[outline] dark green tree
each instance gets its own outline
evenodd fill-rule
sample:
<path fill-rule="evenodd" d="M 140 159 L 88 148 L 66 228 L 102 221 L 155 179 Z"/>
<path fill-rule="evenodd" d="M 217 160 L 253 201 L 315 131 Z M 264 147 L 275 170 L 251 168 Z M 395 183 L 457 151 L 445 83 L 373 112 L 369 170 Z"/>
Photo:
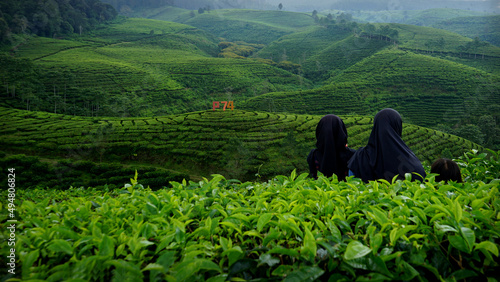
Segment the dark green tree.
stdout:
<path fill-rule="evenodd" d="M 499 128 L 498 128 L 494 118 L 492 115 L 485 115 L 480 117 L 478 121 L 478 125 L 481 130 L 481 131 L 484 136 L 484 146 L 496 149 L 499 137 L 498 132 L 499 134 Z"/>
<path fill-rule="evenodd" d="M 14 33 L 30 33 L 38 35 L 51 37 L 74 32 L 80 33 L 84 31 L 90 30 L 98 24 L 115 18 L 117 14 L 116 10 L 110 5 L 97 0 L 46 0 L 42 1 L 34 0 L 25 0 L 21 1 L 13 0 L 0 1 L 0 18 L 3 18 L 4 22 L 0 23 L 0 39 L 4 43 L 6 42 L 5 31 L 7 30 Z M 7 24 L 7 29 L 4 25 Z"/>
<path fill-rule="evenodd" d="M 476 143 L 481 145 L 484 144 L 484 137 L 485 137 L 481 130 L 481 129 L 478 125 L 472 124 L 467 124 L 456 129 L 456 135 L 472 141 Z"/>

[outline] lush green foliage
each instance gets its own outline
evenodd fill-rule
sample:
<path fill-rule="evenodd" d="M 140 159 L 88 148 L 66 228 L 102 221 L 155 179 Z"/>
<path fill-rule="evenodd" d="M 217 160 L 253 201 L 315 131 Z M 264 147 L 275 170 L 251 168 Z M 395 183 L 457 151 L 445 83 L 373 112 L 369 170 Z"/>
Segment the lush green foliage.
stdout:
<path fill-rule="evenodd" d="M 47 188 L 61 190 L 67 189 L 71 187 L 94 187 L 100 189 L 114 189 L 118 187 L 122 187 L 124 183 L 127 183 L 131 175 L 136 171 L 141 174 L 141 182 L 152 189 L 157 189 L 162 188 L 171 181 L 181 181 L 185 179 L 189 180 L 189 175 L 161 168 L 135 164 L 125 165 L 118 163 L 96 163 L 89 161 L 69 159 L 59 160 L 54 163 L 54 160 L 42 160 L 38 157 L 21 155 L 12 155 L 0 157 L 0 168 L 3 172 L 12 167 L 16 167 L 16 181 L 23 184 L 17 189 L 22 189 Z M 0 182 L 7 183 L 7 173 L 0 175 Z M 0 155 L 4 155 L 1 151 Z"/>
<path fill-rule="evenodd" d="M 22 34 L 30 32 L 42 36 L 54 37 L 64 34 L 80 33 L 83 31 L 87 32 L 98 24 L 112 19 L 116 17 L 117 13 L 113 7 L 98 0 L 52 1 L 43 1 L 43 2 L 32 0 L 17 1 L 13 0 L 0 1 L 0 44 L 10 43 L 11 39 L 11 33 Z"/>
<path fill-rule="evenodd" d="M 174 170 L 187 171 L 193 176 L 208 175 L 215 173 L 244 180 L 256 178 L 256 174 L 266 178 L 279 174 L 287 174 L 295 168 L 300 172 L 308 170 L 305 157 L 314 146 L 315 140 L 315 128 L 322 115 L 296 115 L 241 111 L 237 103 L 234 110 L 207 111 L 150 118 L 90 118 L 8 109 L 3 108 L 0 114 L 0 145 L 4 148 L 10 148 L 9 152 L 43 156 L 47 158 L 67 158 L 75 160 L 88 160 L 96 162 L 127 162 L 160 165 Z M 476 144 L 452 135 L 405 123 L 403 138 L 422 161 L 431 162 L 442 155 L 445 150 L 447 157 L 456 157 L 471 149 L 483 149 Z M 349 134 L 349 146 L 357 148 L 366 144 L 372 125 L 372 118 L 363 116 L 349 116 L 347 112 L 341 112 Z"/>
<path fill-rule="evenodd" d="M 477 95 L 475 90 L 487 81 L 491 80 L 494 85 L 500 81 L 500 77 L 491 75 L 476 69 L 432 57 L 420 55 L 411 52 L 398 50 L 394 49 L 381 51 L 346 70 L 341 74 L 333 78 L 331 82 L 358 82 L 366 84 L 368 88 L 374 89 L 381 88 L 388 92 L 392 89 L 393 95 L 401 95 L 406 92 L 410 92 L 413 95 L 417 96 L 421 94 L 441 94 L 452 93 L 458 97 Z M 402 88 L 405 84 L 410 85 L 420 84 L 419 90 L 409 89 Z M 492 96 L 493 99 L 500 97 L 494 93 L 485 93 Z"/>
<path fill-rule="evenodd" d="M 106 281 L 121 279 L 159 281 L 214 281 L 264 279 L 295 281 L 322 279 L 332 281 L 398 280 L 421 281 L 476 279 L 485 280 L 497 275 L 500 237 L 498 215 L 500 211 L 499 180 L 478 172 L 496 168 L 495 175 L 500 175 L 498 153 L 490 159 L 482 155 L 468 155 L 470 163 L 463 164 L 468 181 L 464 184 L 435 182 L 433 174 L 423 183 L 398 180 L 392 183 L 384 181 L 366 183 L 350 178 L 345 182 L 338 182 L 336 178 L 308 179 L 306 174 L 297 175 L 294 170 L 290 176 L 278 176 L 267 182 L 241 182 L 216 175 L 198 182 L 172 182 L 172 188 L 153 191 L 138 183 L 137 175 L 123 189 L 104 193 L 93 190 L 75 189 L 62 192 L 37 190 L 19 191 L 16 200 L 17 209 L 16 248 L 18 255 L 19 278 L 52 281 L 75 279 Z M 2 253 L 7 253 L 7 244 L 1 244 Z M 7 228 L 1 228 L 4 240 Z M 2 212 L 2 223 L 7 216 Z"/>
<path fill-rule="evenodd" d="M 467 152 L 462 156 L 456 160 L 465 178 L 464 180 L 468 182 L 481 181 L 488 183 L 496 179 L 500 179 L 500 157 L 499 152 L 492 151 L 487 149 L 486 152 L 478 153 L 478 151 L 474 150 Z"/>

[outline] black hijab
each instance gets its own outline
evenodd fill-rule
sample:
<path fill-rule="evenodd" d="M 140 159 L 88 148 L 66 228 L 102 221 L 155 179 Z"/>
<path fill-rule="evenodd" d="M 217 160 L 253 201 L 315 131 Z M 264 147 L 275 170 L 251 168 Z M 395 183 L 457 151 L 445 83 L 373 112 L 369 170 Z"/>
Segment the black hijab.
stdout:
<path fill-rule="evenodd" d="M 348 137 L 346 128 L 344 123 L 338 116 L 331 114 L 321 118 L 316 128 L 316 145 L 317 149 L 313 149 L 310 153 L 307 159 L 309 166 L 311 175 L 317 178 L 317 170 L 329 177 L 336 173 L 339 180 L 344 180 L 347 172 L 347 162 L 354 152 L 355 151 L 346 147 Z"/>
<path fill-rule="evenodd" d="M 366 182 L 370 180 L 383 179 L 390 181 L 397 174 L 399 179 L 404 179 L 406 173 L 412 173 L 412 181 L 413 180 L 423 180 L 422 178 L 414 174 L 412 172 L 418 173 L 425 178 L 426 174 L 420 161 L 416 156 L 409 148 L 402 139 L 402 121 L 401 117 L 397 111 L 392 109 L 385 109 L 378 112 L 374 119 L 374 125 L 367 145 L 359 149 L 349 161 L 348 166 L 355 176 L 360 178 Z"/>

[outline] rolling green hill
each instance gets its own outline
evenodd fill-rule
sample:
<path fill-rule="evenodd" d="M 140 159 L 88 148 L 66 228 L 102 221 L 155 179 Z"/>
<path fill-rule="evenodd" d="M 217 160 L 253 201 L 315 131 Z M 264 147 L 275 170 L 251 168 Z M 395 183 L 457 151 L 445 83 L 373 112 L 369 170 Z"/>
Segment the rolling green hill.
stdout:
<path fill-rule="evenodd" d="M 242 180 L 254 179 L 258 176 L 266 178 L 279 174 L 289 173 L 294 169 L 303 172 L 307 171 L 306 156 L 315 143 L 315 128 L 321 116 L 316 115 L 275 114 L 263 112 L 232 110 L 205 111 L 151 118 L 91 118 L 2 108 L 0 127 L 0 145 L 4 148 L 9 148 L 8 154 L 37 155 L 44 158 L 114 163 L 157 166 L 189 175 L 195 179 L 215 173 Z M 471 149 L 482 149 L 478 145 L 456 136 L 405 123 L 403 138 L 421 160 L 429 163 L 441 156 L 456 157 Z M 343 119 L 348 129 L 350 147 L 357 148 L 366 144 L 371 130 L 372 117 L 343 115 Z"/>
<path fill-rule="evenodd" d="M 429 55 L 445 57 L 445 59 L 470 65 L 489 72 L 498 72 L 498 65 L 500 61 L 500 48 L 487 44 L 472 48 L 473 40 L 449 31 L 428 27 L 400 24 L 373 24 L 374 31 L 370 33 L 361 33 L 358 31 L 367 29 L 367 25 L 362 25 L 355 27 L 338 24 L 324 27 L 319 26 L 284 36 L 270 44 L 258 52 L 255 56 L 262 58 L 271 59 L 278 62 L 285 60 L 302 65 L 302 71 L 307 78 L 317 81 L 321 81 L 345 69 L 387 47 L 392 45 L 396 40 L 398 48 Z M 381 33 L 384 28 L 396 31 L 397 35 L 389 41 L 387 36 Z M 486 53 L 488 60 L 477 61 L 477 57 L 483 58 Z M 458 47 L 467 45 L 472 47 L 463 50 Z"/>
<path fill-rule="evenodd" d="M 364 10 L 350 11 L 354 18 L 360 22 L 383 23 L 397 23 L 422 26 L 431 26 L 443 20 L 448 20 L 460 17 L 483 16 L 487 16 L 488 14 L 484 12 L 447 8 L 434 8 L 436 9 L 416 10 L 397 10 L 371 11 Z M 323 14 L 332 13 L 332 14 L 339 11 L 322 11 Z"/>
<path fill-rule="evenodd" d="M 15 50 L 16 57 L 32 59 L 37 70 L 39 80 L 44 84 L 45 92 L 41 94 L 25 88 L 23 82 L 30 73 L 16 77 L 13 72 L 24 72 L 22 68 L 15 69 L 17 65 L 9 63 L 11 69 L 4 69 L 2 76 L 7 88 L 2 88 L 4 96 L 17 92 L 17 97 L 23 101 L 14 106 L 26 108 L 26 97 L 31 97 L 29 108 L 62 113 L 85 115 L 150 115 L 159 115 L 167 113 L 178 113 L 210 108 L 213 101 L 240 99 L 272 91 L 280 91 L 309 88 L 309 83 L 296 75 L 272 65 L 254 60 L 243 60 L 216 57 L 220 50 L 214 37 L 206 32 L 187 25 L 163 21 L 129 18 L 114 23 L 95 31 L 92 36 L 86 36 L 79 40 L 63 40 L 38 37 L 32 39 Z"/>
<path fill-rule="evenodd" d="M 500 47 L 500 32 L 498 26 L 500 26 L 500 18 L 499 14 L 494 16 L 472 17 L 459 17 L 440 21 L 432 25 L 434 27 L 451 31 L 464 36 L 471 38 L 477 37 L 492 44 Z"/>
<path fill-rule="evenodd" d="M 362 37 L 358 37 L 351 35 L 345 39 L 331 44 L 326 48 L 310 57 L 303 65 L 305 76 L 311 79 L 325 82 L 330 77 L 342 72 L 344 70 L 364 59 L 391 45 L 393 43 L 383 40 L 376 40 Z"/>
<path fill-rule="evenodd" d="M 138 18 L 156 19 L 159 20 L 177 22 L 182 22 L 187 20 L 192 17 L 193 13 L 197 14 L 189 10 L 177 7 L 171 6 L 164 6 L 160 7 L 154 8 L 139 9 L 135 11 L 130 12 L 127 16 Z"/>
<path fill-rule="evenodd" d="M 500 82 L 499 77 L 473 68 L 433 57 L 395 49 L 387 49 L 377 53 L 344 70 L 336 76 L 331 78 L 330 85 L 318 89 L 288 93 L 270 93 L 253 98 L 243 103 L 242 108 L 256 110 L 272 103 L 274 111 L 280 112 L 325 114 L 333 112 L 341 114 L 355 113 L 360 114 L 373 113 L 384 107 L 392 107 L 401 112 L 409 122 L 426 126 L 435 126 L 440 123 L 447 124 L 457 124 L 465 117 L 477 120 L 480 116 L 490 114 L 495 116 L 496 108 L 491 106 L 500 104 L 500 94 L 496 90 Z"/>
<path fill-rule="evenodd" d="M 239 10 L 234 9 L 229 10 L 215 10 L 208 13 L 198 15 L 182 22 L 209 32 L 226 40 L 233 41 L 243 41 L 251 43 L 269 44 L 283 36 L 304 28 L 314 25 L 314 21 L 310 15 L 299 13 L 275 11 Z"/>
<path fill-rule="evenodd" d="M 310 57 L 328 47 L 333 42 L 342 40 L 351 34 L 349 30 L 335 30 L 317 26 L 313 26 L 302 31 L 283 36 L 269 44 L 257 53 L 256 56 L 277 61 L 282 61 L 286 60 L 296 63 L 303 63 Z"/>
<path fill-rule="evenodd" d="M 6 66 L 0 70 L 0 105 L 18 108 L 86 116 L 160 116 L 211 109 L 213 101 L 235 101 L 236 108 L 262 111 L 269 109 L 284 112 L 322 115 L 332 112 L 347 114 L 372 114 L 385 107 L 397 108 L 409 122 L 455 132 L 461 127 L 478 123 L 481 118 L 492 120 L 494 130 L 481 129 L 489 140 L 498 140 L 498 103 L 500 48 L 441 29 L 403 24 L 359 24 L 351 22 L 315 22 L 309 14 L 273 11 L 237 10 L 216 10 L 199 14 L 180 9 L 162 8 L 143 12 L 145 16 L 178 20 L 184 23 L 138 18 L 120 18 L 113 22 L 102 26 L 91 34 L 61 39 L 34 37 L 11 51 L 19 60 L 6 56 L 0 57 Z M 21 59 L 30 58 L 31 64 Z"/>
<path fill-rule="evenodd" d="M 406 17 L 402 23 L 411 25 L 424 26 L 432 26 L 436 23 L 444 20 L 448 20 L 457 18 L 461 17 L 480 16 L 486 16 L 487 14 L 486 12 L 472 11 L 458 9 L 448 8 L 436 8 L 434 9 L 429 9 L 417 11 L 409 17 Z"/>
<path fill-rule="evenodd" d="M 406 48 L 414 50 L 424 50 L 429 53 L 440 52 L 444 52 L 460 56 L 459 46 L 464 45 L 470 42 L 473 42 L 473 39 L 461 35 L 447 30 L 430 27 L 423 27 L 414 25 L 396 24 L 389 24 L 390 27 L 398 30 L 398 45 L 402 48 Z M 500 48 L 489 44 L 485 44 L 482 46 L 478 47 L 474 50 L 467 51 L 469 53 L 482 54 L 486 54 L 497 58 L 500 57 Z"/>

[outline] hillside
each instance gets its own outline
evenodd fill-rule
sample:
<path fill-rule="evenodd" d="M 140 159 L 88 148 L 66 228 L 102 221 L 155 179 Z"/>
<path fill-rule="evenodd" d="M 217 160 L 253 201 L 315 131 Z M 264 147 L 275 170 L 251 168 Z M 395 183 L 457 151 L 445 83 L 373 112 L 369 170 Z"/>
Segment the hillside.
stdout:
<path fill-rule="evenodd" d="M 301 65 L 301 70 L 306 78 L 319 82 L 325 80 L 325 76 L 330 72 L 344 69 L 364 58 L 380 50 L 391 43 L 383 40 L 371 40 L 364 38 L 355 37 L 351 29 L 338 26 L 333 26 L 327 27 L 315 26 L 303 31 L 284 36 L 268 45 L 254 55 L 256 57 L 274 60 L 275 62 L 288 61 Z"/>
<path fill-rule="evenodd" d="M 263 108 L 272 101 L 274 111 L 280 112 L 325 114 L 333 112 L 344 114 L 350 113 L 365 114 L 377 112 L 380 108 L 389 107 L 395 108 L 402 113 L 408 122 L 425 126 L 435 126 L 439 124 L 456 124 L 461 122 L 462 117 L 466 116 L 470 119 L 477 119 L 481 116 L 490 114 L 495 116 L 497 109 L 494 105 L 500 104 L 500 96 L 498 92 L 492 89 L 490 85 L 496 85 L 500 84 L 500 78 L 477 69 L 429 56 L 417 54 L 407 51 L 393 49 L 381 51 L 344 70 L 339 74 L 331 78 L 329 86 L 312 90 L 283 93 L 270 93 L 253 98 L 243 103 L 242 108 L 255 110 Z"/>
<path fill-rule="evenodd" d="M 257 174 L 261 177 L 267 178 L 277 174 L 284 174 L 296 169 L 301 172 L 308 171 L 305 158 L 315 142 L 315 128 L 321 115 L 276 114 L 263 112 L 232 110 L 205 111 L 151 118 L 94 118 L 35 112 L 2 108 L 0 127 L 0 145 L 4 148 L 9 148 L 8 154 L 20 153 L 52 159 L 87 160 L 99 163 L 145 164 L 158 166 L 190 175 L 195 178 L 216 173 L 241 180 L 255 179 Z M 405 123 L 404 127 L 403 138 L 421 160 L 428 163 L 441 156 L 456 157 L 471 149 L 481 149 L 478 145 L 458 137 L 417 126 Z M 364 116 L 355 116 L 343 115 L 343 119 L 348 129 L 350 147 L 357 148 L 366 144 L 372 125 L 372 118 Z"/>
<path fill-rule="evenodd" d="M 438 22 L 462 17 L 483 16 L 489 16 L 486 12 L 473 11 L 461 9 L 447 8 L 432 8 L 434 9 L 418 10 L 404 10 L 398 9 L 375 11 L 364 10 L 350 11 L 352 15 L 357 21 L 375 23 L 396 23 L 423 26 L 432 26 Z M 339 12 L 335 10 L 328 10 L 320 12 L 324 14 Z"/>
<path fill-rule="evenodd" d="M 470 16 L 484 17 L 488 15 L 487 12 L 472 11 L 468 10 L 449 8 L 438 8 L 432 9 L 422 10 L 418 11 L 410 16 L 405 17 L 402 23 L 410 25 L 425 26 L 432 26 L 441 21 L 446 20 L 454 19 L 462 17 L 472 17 Z M 408 13 L 405 14 L 408 15 Z"/>
<path fill-rule="evenodd" d="M 329 89 L 335 89 L 343 98 L 335 102 L 341 113 L 372 114 L 385 107 L 397 108 L 409 122 L 425 126 L 430 126 L 469 138 L 479 136 L 475 141 L 492 148 L 497 148 L 499 131 L 498 100 L 500 57 L 500 48 L 482 41 L 474 40 L 446 30 L 405 24 L 358 24 L 338 16 L 334 19 L 315 21 L 311 15 L 300 13 L 230 9 L 206 11 L 198 14 L 175 8 L 160 8 L 141 12 L 150 17 L 176 19 L 189 24 L 150 19 L 120 18 L 80 37 L 52 38 L 35 37 L 10 50 L 16 57 L 0 56 L 4 67 L 1 71 L 0 105 L 22 109 L 46 111 L 85 116 L 162 116 L 210 109 L 214 101 L 234 101 L 239 109 L 267 110 L 268 93 L 279 93 L 280 97 L 270 98 L 278 105 L 286 105 L 281 101 L 284 97 L 293 103 L 280 110 L 296 113 L 320 114 L 329 113 L 326 105 L 310 100 L 308 95 L 317 96 Z M 302 93 L 308 93 L 299 99 L 309 106 L 301 106 L 290 99 Z M 470 125 L 477 125 L 473 132 L 462 132 Z M 434 109 L 429 113 L 423 109 Z"/>
<path fill-rule="evenodd" d="M 397 42 L 397 47 L 402 49 L 437 57 L 467 65 L 489 72 L 497 73 L 500 66 L 500 48 L 487 44 L 486 45 L 477 43 L 471 39 L 449 31 L 428 27 L 400 24 L 349 25 L 341 24 L 318 26 L 284 36 L 268 45 L 259 51 L 254 56 L 267 59 L 271 59 L 277 62 L 286 60 L 302 65 L 301 70 L 304 76 L 314 81 L 319 82 L 323 81 L 345 69 L 385 48 L 392 46 Z M 393 39 L 384 34 L 390 31 L 396 34 Z M 478 57 L 484 59 L 485 55 L 489 59 L 477 61 Z"/>
<path fill-rule="evenodd" d="M 211 108 L 212 101 L 241 99 L 270 91 L 280 91 L 309 88 L 307 81 L 287 71 L 264 62 L 217 57 L 220 51 L 217 40 L 211 35 L 194 27 L 171 22 L 131 18 L 120 20 L 106 26 L 79 40 L 68 40 L 34 37 L 15 50 L 16 57 L 32 59 L 33 63 L 33 70 L 27 70 L 24 64 L 7 59 L 9 67 L 0 71 L 3 78 L 2 96 L 10 96 L 17 91 L 17 103 L 3 100 L 5 104 L 21 108 L 27 108 L 71 114 L 108 116 L 127 115 L 135 116 L 185 112 Z M 37 80 L 31 88 L 26 88 L 26 80 Z M 31 89 L 44 87 L 46 91 L 33 93 Z M 30 97 L 31 102 L 26 102 L 26 97 Z M 22 76 L 13 74 L 25 72 Z"/>
<path fill-rule="evenodd" d="M 228 10 L 217 10 L 195 16 L 182 22 L 207 31 L 221 38 L 231 41 L 243 41 L 253 43 L 269 44 L 283 36 L 297 31 L 304 28 L 314 25 L 314 21 L 310 15 L 299 13 L 276 11 L 264 11 L 237 9 L 232 9 Z"/>
<path fill-rule="evenodd" d="M 451 31 L 464 36 L 471 38 L 477 37 L 482 40 L 488 42 L 492 44 L 500 47 L 500 32 L 498 26 L 500 26 L 500 14 L 495 16 L 471 17 L 461 17 L 440 21 L 432 25 L 434 27 Z"/>
<path fill-rule="evenodd" d="M 251 43 L 268 44 L 281 37 L 315 25 L 310 14 L 280 11 L 267 11 L 243 9 L 221 9 L 205 11 L 202 13 L 168 6 L 154 9 L 146 9 L 132 14 L 137 17 L 184 23 L 205 30 L 224 40 L 231 41 L 243 41 Z"/>

